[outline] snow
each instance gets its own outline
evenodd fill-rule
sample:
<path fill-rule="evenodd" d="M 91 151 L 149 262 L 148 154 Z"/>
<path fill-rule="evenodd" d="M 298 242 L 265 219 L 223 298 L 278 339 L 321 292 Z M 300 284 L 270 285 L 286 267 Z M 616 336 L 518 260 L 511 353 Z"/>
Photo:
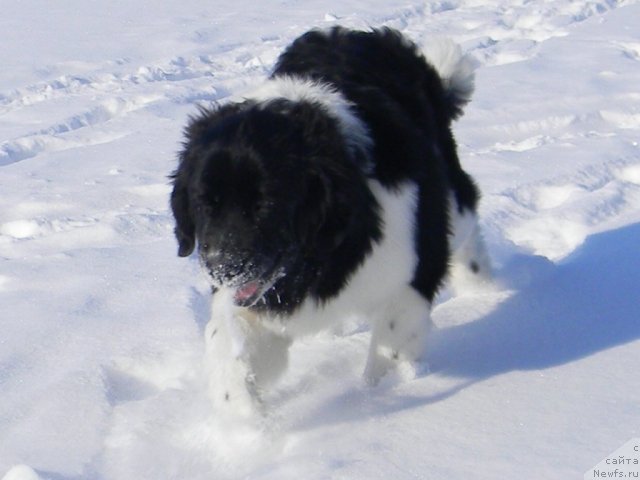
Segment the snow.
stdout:
<path fill-rule="evenodd" d="M 146 0 L 111 1 L 21 2 L 9 0 L 1 17 L 0 146 L 0 476 L 3 480 L 252 479 L 337 479 L 578 478 L 631 439 L 640 437 L 640 333 L 638 285 L 640 281 L 640 156 L 638 133 L 640 126 L 640 2 L 633 0 L 432 1 L 388 0 L 233 2 L 184 0 L 153 3 Z M 390 25 L 425 45 L 434 37 L 451 36 L 477 63 L 475 94 L 455 130 L 464 167 L 475 176 L 484 194 L 479 214 L 496 271 L 495 288 L 454 295 L 444 291 L 432 315 L 436 325 L 424 374 L 411 381 L 399 371 L 372 388 L 362 378 L 369 332 L 357 324 L 304 340 L 293 347 L 289 373 L 267 396 L 270 414 L 258 425 L 234 423 L 216 414 L 207 398 L 202 363 L 204 326 L 210 313 L 207 290 L 196 263 L 177 258 L 168 203 L 168 174 L 174 169 L 183 126 L 197 103 L 223 102 L 261 84 L 281 49 L 307 28 L 337 24 L 355 27 Z"/>

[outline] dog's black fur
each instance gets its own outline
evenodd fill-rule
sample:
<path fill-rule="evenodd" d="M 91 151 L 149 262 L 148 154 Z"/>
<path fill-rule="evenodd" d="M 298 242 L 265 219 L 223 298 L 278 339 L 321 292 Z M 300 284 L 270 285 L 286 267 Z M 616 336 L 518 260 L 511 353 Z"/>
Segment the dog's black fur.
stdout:
<path fill-rule="evenodd" d="M 243 293 L 235 298 L 238 304 L 275 314 L 291 314 L 307 297 L 323 303 L 338 294 L 384 233 L 379 206 L 367 183 L 373 179 L 392 191 L 409 181 L 418 185 L 417 215 L 414 236 L 418 262 L 411 285 L 431 302 L 446 273 L 449 256 L 448 199 L 452 191 L 459 209 L 475 209 L 479 194 L 471 178 L 461 169 L 450 125 L 467 101 L 454 95 L 413 44 L 391 28 L 362 32 L 336 28 L 329 31 L 312 31 L 298 38 L 280 57 L 271 78 L 296 77 L 330 85 L 353 104 L 353 110 L 367 128 L 373 142 L 370 151 L 349 148 L 334 116 L 318 103 L 274 98 L 267 102 L 252 99 L 202 111 L 189 123 L 179 165 L 172 177 L 174 186 L 171 198 L 180 256 L 189 256 L 198 244 L 198 252 L 215 286 L 230 286 Z"/>

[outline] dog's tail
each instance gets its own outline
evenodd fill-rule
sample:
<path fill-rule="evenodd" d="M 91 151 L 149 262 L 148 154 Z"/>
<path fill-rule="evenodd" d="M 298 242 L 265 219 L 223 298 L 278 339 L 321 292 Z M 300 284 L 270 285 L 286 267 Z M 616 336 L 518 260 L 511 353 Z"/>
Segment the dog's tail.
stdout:
<path fill-rule="evenodd" d="M 421 46 L 428 63 L 434 67 L 440 76 L 445 92 L 448 109 L 453 120 L 457 119 L 463 112 L 463 108 L 470 100 L 474 90 L 475 72 L 475 64 L 469 56 L 463 54 L 460 46 L 448 38 L 430 40 L 429 43 Z"/>

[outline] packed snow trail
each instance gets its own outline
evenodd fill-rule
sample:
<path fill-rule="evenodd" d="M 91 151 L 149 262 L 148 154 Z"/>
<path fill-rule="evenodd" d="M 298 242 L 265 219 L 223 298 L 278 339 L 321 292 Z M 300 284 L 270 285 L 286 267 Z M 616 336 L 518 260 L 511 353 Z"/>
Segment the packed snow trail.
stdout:
<path fill-rule="evenodd" d="M 640 437 L 640 386 L 637 381 L 640 346 L 638 285 L 640 281 L 640 146 L 640 2 L 611 0 L 390 2 L 298 1 L 220 3 L 185 0 L 157 5 L 144 0 L 99 3 L 73 0 L 57 5 L 38 0 L 27 3 L 10 1 L 1 20 L 3 65 L 0 82 L 0 476 L 3 480 L 328 479 L 577 478 L 631 438 Z M 463 118 L 455 126 L 462 162 L 484 191 L 480 214 L 496 270 L 496 288 L 455 297 L 444 291 L 433 315 L 438 328 L 430 339 L 429 373 L 411 382 L 393 374 L 374 389 L 363 385 L 362 376 L 369 332 L 357 323 L 304 341 L 293 348 L 290 372 L 267 398 L 271 413 L 261 426 L 231 424 L 210 409 L 201 372 L 202 333 L 209 314 L 208 293 L 196 263 L 177 259 L 168 204 L 168 174 L 174 169 L 182 128 L 197 103 L 225 102 L 262 82 L 282 48 L 308 28 L 335 24 L 361 28 L 386 25 L 399 29 L 422 45 L 435 36 L 450 36 L 478 61 L 476 92 Z"/>

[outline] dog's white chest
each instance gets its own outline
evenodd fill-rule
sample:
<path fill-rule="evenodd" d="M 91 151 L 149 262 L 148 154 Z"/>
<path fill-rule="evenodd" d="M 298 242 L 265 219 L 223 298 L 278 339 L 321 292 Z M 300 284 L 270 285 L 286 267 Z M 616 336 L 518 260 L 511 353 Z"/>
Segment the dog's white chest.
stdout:
<path fill-rule="evenodd" d="M 287 329 L 294 336 L 323 328 L 334 322 L 351 315 L 367 315 L 384 306 L 390 297 L 395 295 L 412 281 L 417 263 L 417 256 L 415 248 L 415 230 L 417 199 L 417 186 L 413 183 L 407 183 L 394 191 L 388 190 L 375 180 L 370 180 L 369 186 L 380 206 L 383 238 L 374 244 L 372 250 L 359 267 L 350 277 L 347 284 L 339 294 L 322 306 L 310 299 L 304 302 L 299 311 L 295 313 L 295 321 L 287 321 Z"/>

